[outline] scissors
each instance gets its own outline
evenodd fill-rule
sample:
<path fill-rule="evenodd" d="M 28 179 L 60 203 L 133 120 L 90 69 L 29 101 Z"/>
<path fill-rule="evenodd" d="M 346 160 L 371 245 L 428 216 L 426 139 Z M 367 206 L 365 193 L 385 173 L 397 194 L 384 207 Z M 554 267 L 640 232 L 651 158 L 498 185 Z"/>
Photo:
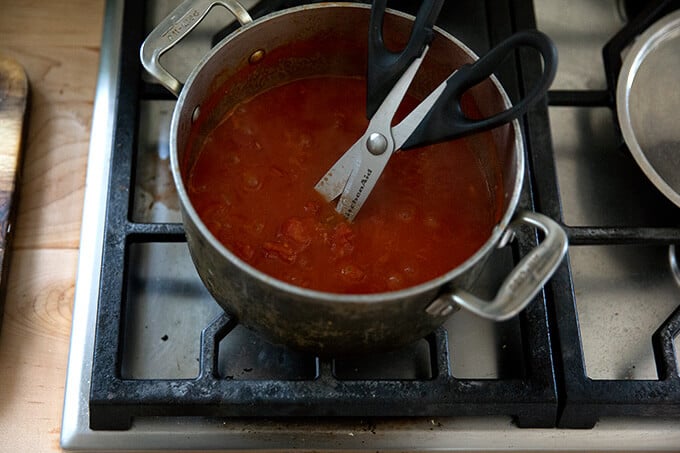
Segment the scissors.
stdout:
<path fill-rule="evenodd" d="M 534 103 L 543 97 L 554 78 L 557 64 L 557 51 L 551 40 L 544 34 L 535 30 L 518 32 L 499 44 L 474 63 L 464 65 L 454 72 L 436 88 L 397 125 L 391 126 L 394 115 L 424 59 L 433 36 L 433 26 L 444 0 L 425 0 L 419 8 L 408 43 L 401 52 L 393 52 L 385 48 L 382 32 L 386 0 L 373 0 L 369 28 L 367 86 L 367 116 L 370 120 L 366 131 L 341 157 L 316 184 L 315 189 L 329 202 L 340 197 L 336 208 L 349 222 L 353 220 L 367 199 L 394 152 L 441 142 L 488 130 L 513 120 L 525 113 Z M 522 45 L 533 48 L 542 55 L 544 72 L 526 96 L 510 108 L 487 118 L 473 120 L 466 117 L 461 106 L 461 96 L 470 88 L 490 77 L 503 61 Z"/>

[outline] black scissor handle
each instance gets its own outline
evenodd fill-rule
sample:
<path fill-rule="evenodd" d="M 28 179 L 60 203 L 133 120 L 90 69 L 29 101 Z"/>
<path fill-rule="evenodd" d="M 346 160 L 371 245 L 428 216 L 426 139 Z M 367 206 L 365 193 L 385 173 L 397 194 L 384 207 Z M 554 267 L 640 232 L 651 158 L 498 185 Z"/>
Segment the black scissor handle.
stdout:
<path fill-rule="evenodd" d="M 419 9 L 406 47 L 399 52 L 392 52 L 385 47 L 383 35 L 383 25 L 387 0 L 373 0 L 370 17 L 368 47 L 367 90 L 367 118 L 372 118 L 394 85 L 414 59 L 421 55 L 425 46 L 429 44 L 433 37 L 433 27 L 445 0 L 424 0 Z"/>
<path fill-rule="evenodd" d="M 522 115 L 536 102 L 543 97 L 554 79 L 557 67 L 557 51 L 553 42 L 544 34 L 535 30 L 529 30 L 516 33 L 495 47 L 477 61 L 463 66 L 446 80 L 446 88 L 419 125 L 401 148 L 406 149 L 440 142 L 491 129 L 515 119 Z M 543 71 L 541 77 L 528 94 L 511 107 L 490 117 L 481 119 L 471 119 L 465 116 L 461 104 L 461 97 L 469 89 L 491 76 L 504 60 L 520 47 L 529 47 L 539 51 L 543 60 Z"/>

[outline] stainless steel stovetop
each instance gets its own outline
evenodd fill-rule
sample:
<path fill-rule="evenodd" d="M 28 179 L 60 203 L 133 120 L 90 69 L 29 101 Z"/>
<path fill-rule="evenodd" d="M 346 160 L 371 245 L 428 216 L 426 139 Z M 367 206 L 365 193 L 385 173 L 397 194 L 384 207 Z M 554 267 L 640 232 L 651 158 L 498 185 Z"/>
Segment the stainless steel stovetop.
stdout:
<path fill-rule="evenodd" d="M 107 5 L 98 87 L 95 100 L 68 371 L 62 427 L 62 447 L 75 450 L 217 449 L 234 450 L 523 450 L 678 450 L 680 446 L 680 420 L 651 417 L 602 418 L 593 429 L 520 429 L 507 417 L 432 417 L 385 419 L 369 423 L 362 419 L 283 420 L 279 419 L 138 418 L 128 431 L 91 431 L 88 406 L 106 204 L 111 157 L 113 120 L 117 108 L 119 48 L 106 44 L 120 41 L 123 3 L 110 1 Z M 602 247 L 578 246 L 569 250 L 586 370 L 591 379 L 641 380 L 658 378 L 650 337 L 680 302 L 680 283 L 670 268 L 668 246 L 617 245 Z M 192 270 L 184 243 L 159 248 L 139 243 L 130 253 L 139 266 L 129 281 L 138 298 L 126 321 L 130 332 L 120 370 L 128 378 L 191 378 L 197 375 L 198 338 L 191 334 L 221 313 Z M 655 189 L 648 185 L 633 183 L 642 177 L 633 160 L 618 150 L 620 144 L 610 108 L 550 107 L 549 116 L 565 224 L 572 225 L 606 225 L 653 224 L 657 215 L 645 201 Z M 558 45 L 560 64 L 553 90 L 605 89 L 606 83 L 601 61 L 602 46 L 626 23 L 620 0 L 590 1 L 534 0 L 538 27 L 552 37 Z M 180 220 L 167 158 L 168 127 L 174 101 L 154 101 L 141 104 L 140 147 L 146 151 L 138 162 L 133 217 L 139 221 L 176 222 Z M 452 350 L 464 350 L 453 363 L 455 376 L 492 379 L 510 371 L 500 368 L 492 324 L 460 311 L 447 322 Z M 154 2 L 147 20 L 150 26 L 158 22 L 174 7 L 175 1 Z M 177 289 L 169 292 L 162 277 L 177 267 L 185 269 Z M 179 73 L 188 74 L 191 63 L 180 57 L 167 64 Z M 250 372 L 247 363 L 219 371 L 226 376 Z M 204 28 L 219 27 L 229 18 L 215 14 Z M 198 29 L 195 45 L 198 53 L 210 45 Z M 240 345 L 256 345 L 245 331 Z M 625 162 L 611 166 L 612 157 Z M 674 348 L 680 349 L 678 337 Z"/>

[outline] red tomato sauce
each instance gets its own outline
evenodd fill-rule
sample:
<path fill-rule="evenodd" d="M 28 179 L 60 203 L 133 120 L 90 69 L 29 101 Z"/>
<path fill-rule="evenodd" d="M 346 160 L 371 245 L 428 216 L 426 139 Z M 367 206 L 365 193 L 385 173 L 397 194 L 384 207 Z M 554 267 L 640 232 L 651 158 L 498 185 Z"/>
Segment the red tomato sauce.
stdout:
<path fill-rule="evenodd" d="M 363 294 L 398 290 L 425 282 L 450 271 L 472 255 L 490 236 L 498 217 L 499 189 L 487 179 L 478 158 L 464 139 L 394 154 L 375 188 L 353 222 L 349 223 L 335 211 L 336 201 L 328 203 L 314 190 L 315 183 L 364 131 L 368 123 L 365 117 L 365 79 L 345 77 L 320 77 L 295 81 L 266 91 L 238 105 L 205 139 L 186 180 L 189 197 L 198 214 L 212 234 L 237 256 L 254 267 L 278 279 L 298 286 L 327 292 Z M 418 103 L 408 96 L 402 105 L 401 114 L 407 113 Z"/>

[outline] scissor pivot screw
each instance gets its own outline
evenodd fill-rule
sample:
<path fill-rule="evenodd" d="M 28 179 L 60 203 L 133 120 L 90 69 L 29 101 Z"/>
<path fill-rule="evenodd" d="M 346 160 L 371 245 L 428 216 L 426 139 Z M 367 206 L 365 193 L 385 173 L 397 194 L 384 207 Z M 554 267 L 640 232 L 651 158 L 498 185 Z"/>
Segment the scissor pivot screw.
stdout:
<path fill-rule="evenodd" d="M 387 140 L 383 134 L 377 133 L 371 133 L 368 138 L 366 144 L 368 151 L 375 155 L 380 155 L 386 151 L 388 144 Z"/>

